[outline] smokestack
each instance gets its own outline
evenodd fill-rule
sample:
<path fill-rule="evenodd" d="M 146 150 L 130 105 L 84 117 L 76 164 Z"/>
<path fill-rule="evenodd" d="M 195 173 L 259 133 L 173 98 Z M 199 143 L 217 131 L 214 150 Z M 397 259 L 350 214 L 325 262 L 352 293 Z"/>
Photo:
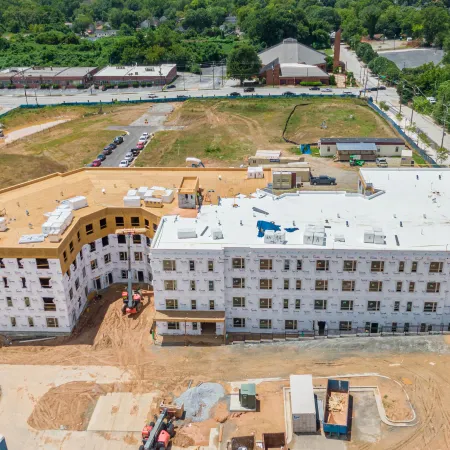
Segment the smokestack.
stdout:
<path fill-rule="evenodd" d="M 340 53 L 341 33 L 341 29 L 340 29 L 335 33 L 334 48 L 333 68 L 334 69 L 339 66 L 340 58 Z"/>

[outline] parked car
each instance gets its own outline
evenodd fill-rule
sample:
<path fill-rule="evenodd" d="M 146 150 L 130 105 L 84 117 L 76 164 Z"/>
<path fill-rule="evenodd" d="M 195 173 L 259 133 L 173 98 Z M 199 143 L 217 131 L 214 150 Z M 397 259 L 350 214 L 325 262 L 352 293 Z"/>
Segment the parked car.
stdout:
<path fill-rule="evenodd" d="M 144 148 L 145 144 L 145 142 L 141 141 L 139 141 L 136 146 L 137 149 L 142 150 Z"/>
<path fill-rule="evenodd" d="M 92 162 L 87 164 L 86 165 L 85 167 L 94 167 Z"/>
<path fill-rule="evenodd" d="M 386 158 L 376 158 L 376 165 L 379 167 L 388 167 L 388 164 Z"/>
<path fill-rule="evenodd" d="M 343 94 L 350 95 L 354 94 L 353 93 L 352 91 L 343 91 Z"/>
<path fill-rule="evenodd" d="M 312 86 L 314 87 L 310 87 L 309 90 L 312 91 L 320 91 L 320 87 L 316 86 Z"/>
<path fill-rule="evenodd" d="M 322 175 L 321 175 L 317 177 L 311 177 L 310 180 L 310 184 L 313 185 L 336 185 L 336 178 L 331 177 Z"/>
<path fill-rule="evenodd" d="M 296 96 L 296 94 L 292 92 L 288 91 L 285 92 L 281 94 L 284 96 L 289 97 Z"/>
<path fill-rule="evenodd" d="M 148 93 L 148 98 L 154 99 L 159 97 L 155 94 L 151 94 L 153 93 L 149 94 Z"/>
<path fill-rule="evenodd" d="M 101 166 L 101 160 L 97 159 L 95 159 L 92 163 L 92 167 L 97 167 Z"/>
<path fill-rule="evenodd" d="M 146 143 L 148 139 L 148 136 L 141 135 L 138 142 L 142 142 Z"/>
<path fill-rule="evenodd" d="M 167 88 L 168 89 L 172 89 L 176 87 L 175 85 L 171 84 L 172 85 L 168 85 Z"/>
<path fill-rule="evenodd" d="M 102 154 L 106 156 L 107 155 L 113 154 L 112 153 L 112 149 L 110 148 L 105 148 L 102 152 Z"/>
<path fill-rule="evenodd" d="M 123 167 L 121 168 L 127 167 L 129 166 L 129 162 L 127 160 L 123 160 L 119 163 L 119 167 Z"/>
<path fill-rule="evenodd" d="M 117 149 L 117 145 L 113 143 L 112 143 L 108 145 L 103 149 L 105 150 L 110 149 L 111 151 L 115 149 L 116 147 Z"/>
<path fill-rule="evenodd" d="M 149 137 L 149 133 L 147 132 L 143 132 L 141 136 L 144 136 L 148 138 Z"/>
<path fill-rule="evenodd" d="M 106 160 L 106 156 L 103 154 L 99 154 L 97 157 L 98 160 L 102 161 Z"/>
<path fill-rule="evenodd" d="M 125 160 L 129 162 L 131 162 L 134 158 L 133 154 L 131 153 L 133 152 L 127 152 L 124 157 L 124 161 Z"/>
<path fill-rule="evenodd" d="M 332 89 L 330 88 L 325 88 L 320 91 L 324 92 L 332 92 Z"/>
<path fill-rule="evenodd" d="M 426 97 L 426 98 L 431 105 L 432 103 L 432 105 L 436 103 L 436 98 L 434 97 Z"/>
<path fill-rule="evenodd" d="M 136 157 L 137 156 L 140 154 L 140 149 L 136 148 L 132 148 L 130 151 L 133 155 L 134 156 Z"/>
<path fill-rule="evenodd" d="M 114 144 L 118 145 L 124 142 L 124 140 L 122 136 L 118 136 L 114 138 Z"/>
<path fill-rule="evenodd" d="M 231 97 L 239 97 L 242 95 L 238 92 L 232 92 L 228 95 Z"/>
<path fill-rule="evenodd" d="M 373 87 L 368 90 L 370 91 L 378 91 L 378 88 L 377 87 Z"/>
<path fill-rule="evenodd" d="M 188 96 L 183 94 L 179 94 L 181 95 L 177 95 L 177 98 L 182 99 L 188 99 Z"/>
<path fill-rule="evenodd" d="M 244 92 L 255 92 L 255 88 L 253 87 L 246 87 L 248 88 L 244 88 Z"/>
<path fill-rule="evenodd" d="M 386 90 L 387 89 L 386 86 L 382 85 L 377 88 L 380 90 Z"/>

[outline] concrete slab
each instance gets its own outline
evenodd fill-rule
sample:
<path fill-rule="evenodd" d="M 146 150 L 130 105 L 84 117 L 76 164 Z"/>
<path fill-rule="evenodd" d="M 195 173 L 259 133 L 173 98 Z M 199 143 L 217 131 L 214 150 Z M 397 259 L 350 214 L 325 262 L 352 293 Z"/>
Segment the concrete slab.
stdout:
<path fill-rule="evenodd" d="M 249 412 L 256 411 L 256 408 L 247 408 L 240 405 L 239 398 L 239 394 L 231 394 L 230 397 L 230 412 Z"/>
<path fill-rule="evenodd" d="M 89 431 L 115 431 L 128 432 L 141 431 L 150 410 L 153 399 L 156 394 L 150 393 L 137 395 L 130 393 L 111 393 L 101 397 L 98 400 L 87 429 Z"/>

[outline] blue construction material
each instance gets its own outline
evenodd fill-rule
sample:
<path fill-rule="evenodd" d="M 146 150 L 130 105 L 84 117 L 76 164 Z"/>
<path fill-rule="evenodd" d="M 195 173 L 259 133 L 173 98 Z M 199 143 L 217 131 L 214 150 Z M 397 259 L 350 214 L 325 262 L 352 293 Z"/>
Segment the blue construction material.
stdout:
<path fill-rule="evenodd" d="M 311 154 L 311 151 L 310 144 L 301 144 L 300 146 L 300 150 L 302 154 Z"/>
<path fill-rule="evenodd" d="M 285 231 L 289 233 L 295 232 L 296 231 L 300 229 L 296 227 L 293 228 L 284 228 Z"/>
<path fill-rule="evenodd" d="M 265 231 L 267 230 L 280 231 L 281 227 L 272 222 L 262 221 L 257 221 L 258 235 L 258 237 L 264 237 Z"/>

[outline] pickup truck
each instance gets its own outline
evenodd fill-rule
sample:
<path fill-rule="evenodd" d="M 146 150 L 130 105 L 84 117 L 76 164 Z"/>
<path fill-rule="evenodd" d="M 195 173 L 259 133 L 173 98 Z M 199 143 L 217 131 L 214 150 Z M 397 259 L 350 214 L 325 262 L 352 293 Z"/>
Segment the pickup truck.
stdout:
<path fill-rule="evenodd" d="M 376 158 L 376 165 L 379 167 L 388 167 L 388 164 L 386 158 Z"/>
<path fill-rule="evenodd" d="M 310 184 L 313 185 L 336 185 L 336 178 L 331 177 L 322 175 L 321 175 L 317 177 L 311 177 L 310 180 Z"/>

